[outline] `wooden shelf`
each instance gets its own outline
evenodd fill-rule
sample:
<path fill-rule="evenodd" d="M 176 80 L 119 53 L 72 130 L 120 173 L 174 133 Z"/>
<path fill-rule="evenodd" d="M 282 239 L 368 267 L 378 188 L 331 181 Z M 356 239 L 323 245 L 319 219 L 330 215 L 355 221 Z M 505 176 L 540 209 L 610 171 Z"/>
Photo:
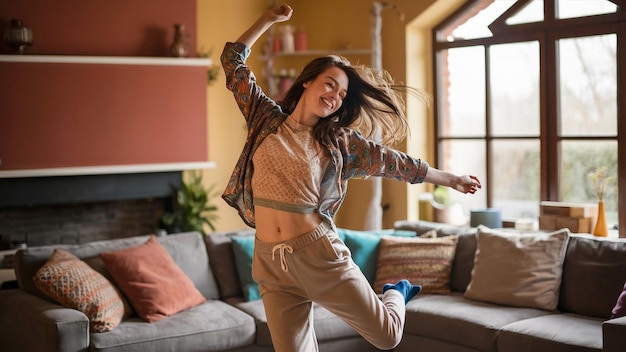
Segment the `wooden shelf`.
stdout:
<path fill-rule="evenodd" d="M 44 177 L 57 176 L 99 175 L 111 174 L 146 173 L 190 170 L 211 169 L 215 167 L 215 162 L 188 162 L 186 163 L 172 163 L 150 164 L 124 165 L 93 166 L 77 167 L 48 168 L 4 171 L 0 171 L 0 178 Z"/>
<path fill-rule="evenodd" d="M 271 54 L 276 57 L 299 56 L 313 56 L 336 55 L 348 56 L 351 55 L 368 55 L 372 53 L 372 50 L 368 49 L 349 49 L 345 50 L 308 50 L 304 51 L 282 52 L 276 52 Z"/>
<path fill-rule="evenodd" d="M 97 64 L 130 65 L 177 66 L 202 66 L 209 67 L 212 63 L 211 58 L 182 58 L 160 57 L 141 57 L 119 56 L 83 56 L 61 55 L 0 55 L 0 62 L 33 63 L 56 63 L 79 64 Z"/>

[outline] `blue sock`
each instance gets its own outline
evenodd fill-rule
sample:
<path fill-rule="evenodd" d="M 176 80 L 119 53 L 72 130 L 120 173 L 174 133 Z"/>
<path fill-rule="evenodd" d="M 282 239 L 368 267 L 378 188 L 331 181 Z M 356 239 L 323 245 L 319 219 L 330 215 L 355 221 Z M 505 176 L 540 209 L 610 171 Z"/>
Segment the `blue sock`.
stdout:
<path fill-rule="evenodd" d="M 405 303 L 407 303 L 415 296 L 420 293 L 422 289 L 422 285 L 412 285 L 408 280 L 404 279 L 394 285 L 389 283 L 385 284 L 382 291 L 384 294 L 387 290 L 392 289 L 396 290 L 403 295 L 405 299 Z"/>

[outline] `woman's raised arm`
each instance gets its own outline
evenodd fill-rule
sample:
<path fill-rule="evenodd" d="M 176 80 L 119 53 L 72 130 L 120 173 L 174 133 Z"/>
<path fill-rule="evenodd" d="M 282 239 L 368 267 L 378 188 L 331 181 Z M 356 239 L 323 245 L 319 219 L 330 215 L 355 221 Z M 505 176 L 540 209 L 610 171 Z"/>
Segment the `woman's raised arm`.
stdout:
<path fill-rule="evenodd" d="M 241 43 L 242 43 L 251 48 L 261 35 L 275 23 L 287 21 L 291 18 L 293 11 L 291 7 L 286 4 L 281 4 L 267 11 L 249 28 L 236 40 Z"/>

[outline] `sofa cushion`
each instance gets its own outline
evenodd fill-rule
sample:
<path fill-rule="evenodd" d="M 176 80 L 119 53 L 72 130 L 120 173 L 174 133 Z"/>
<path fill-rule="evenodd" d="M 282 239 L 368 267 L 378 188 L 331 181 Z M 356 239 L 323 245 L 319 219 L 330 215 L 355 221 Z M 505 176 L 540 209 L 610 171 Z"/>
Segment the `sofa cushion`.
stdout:
<path fill-rule="evenodd" d="M 254 237 L 255 229 L 242 229 L 235 231 L 211 233 L 205 237 L 206 246 L 209 258 L 210 266 L 215 276 L 219 289 L 220 297 L 224 300 L 243 298 L 243 292 L 238 277 L 232 245 L 232 237 L 237 236 L 249 236 Z"/>
<path fill-rule="evenodd" d="M 338 233 L 342 233 L 344 237 L 344 244 L 350 249 L 352 258 L 355 263 L 361 270 L 372 286 L 375 280 L 377 261 L 378 263 L 379 245 L 382 236 L 378 234 L 365 231 L 356 231 L 338 228 Z"/>
<path fill-rule="evenodd" d="M 407 231 L 391 229 L 371 230 L 362 231 L 358 230 L 352 230 L 338 227 L 337 232 L 339 236 L 345 244 L 350 250 L 352 259 L 361 270 L 372 286 L 374 285 L 378 259 L 380 241 L 382 236 L 415 237 L 414 231 Z"/>
<path fill-rule="evenodd" d="M 551 314 L 547 311 L 531 308 L 510 307 L 465 299 L 462 293 L 452 293 L 448 295 L 433 295 L 427 294 L 421 295 L 407 303 L 404 335 L 415 335 L 441 341 L 446 341 L 478 351 L 497 351 L 496 344 L 499 330 L 508 324 L 525 319 Z"/>
<path fill-rule="evenodd" d="M 476 246 L 476 228 L 463 227 L 452 225 L 420 220 L 419 221 L 399 220 L 394 223 L 394 228 L 398 230 L 409 231 L 413 231 L 418 235 L 434 229 L 437 233 L 438 237 L 442 237 L 452 235 L 458 235 L 457 247 L 450 277 L 450 287 L 452 291 L 461 292 L 465 291 L 471 279 L 471 273 L 473 269 Z"/>
<path fill-rule="evenodd" d="M 626 241 L 622 239 L 605 239 L 597 238 L 587 235 L 573 235 L 569 243 L 563 269 L 563 276 L 559 306 L 560 310 L 579 314 L 607 319 L 609 318 L 626 281 Z"/>
<path fill-rule="evenodd" d="M 204 303 L 206 299 L 198 290 L 191 279 L 182 271 L 167 251 L 157 240 L 155 236 L 150 236 L 147 242 L 138 246 L 111 252 L 101 252 L 100 256 L 117 284 L 126 296 L 139 316 L 149 322 L 155 322 L 186 309 Z"/>
<path fill-rule="evenodd" d="M 240 310 L 221 301 L 212 300 L 154 323 L 147 323 L 137 317 L 125 320 L 114 330 L 106 333 L 92 334 L 90 351 L 222 351 L 240 348 L 251 345 L 255 338 L 255 324 L 253 318 Z"/>
<path fill-rule="evenodd" d="M 622 291 L 617 301 L 615 306 L 612 310 L 611 319 L 617 318 L 621 317 L 626 316 L 626 282 Z"/>
<path fill-rule="evenodd" d="M 603 348 L 602 319 L 582 316 L 573 314 L 553 314 L 517 321 L 503 327 L 498 337 L 497 343 L 499 351 L 548 351 L 553 352 L 594 351 L 601 352 Z"/>
<path fill-rule="evenodd" d="M 34 278 L 34 282 L 39 290 L 57 302 L 66 307 L 79 310 L 89 318 L 90 332 L 105 332 L 114 329 L 126 316 L 130 315 L 132 311 L 122 295 L 114 285 L 101 274 L 97 272 L 78 258 L 66 251 L 57 249 L 43 266 L 39 269 Z"/>
<path fill-rule="evenodd" d="M 450 277 L 450 286 L 452 291 L 464 293 L 471 280 L 475 257 L 476 248 L 477 248 L 476 228 L 462 230 L 457 236 L 457 244 Z"/>
<path fill-rule="evenodd" d="M 394 223 L 394 229 L 398 230 L 409 231 L 414 231 L 417 237 L 418 236 L 430 230 L 436 230 L 438 237 L 442 237 L 446 236 L 457 235 L 469 229 L 467 226 L 460 226 L 443 223 L 427 221 L 420 220 L 420 221 L 403 220 L 399 220 Z"/>
<path fill-rule="evenodd" d="M 496 231 L 480 225 L 477 234 L 477 249 L 471 281 L 465 293 L 465 298 L 506 305 L 536 308 L 550 310 L 556 309 L 558 302 L 563 262 L 569 237 L 569 231 L 565 229 L 551 233 L 522 234 L 511 232 Z"/>
<path fill-rule="evenodd" d="M 383 236 L 381 240 L 374 288 L 377 293 L 382 293 L 382 286 L 387 283 L 395 283 L 402 279 L 408 279 L 411 283 L 422 285 L 422 293 L 431 293 L 446 294 L 450 293 L 450 275 L 457 242 L 457 236 L 449 236 L 431 239 L 414 237 L 414 238 Z"/>
<path fill-rule="evenodd" d="M 255 236 L 232 236 L 232 245 L 238 277 L 243 293 L 244 299 L 248 301 L 261 299 L 258 285 L 252 277 L 252 261 L 254 250 Z"/>
<path fill-rule="evenodd" d="M 313 303 L 314 328 L 318 342 L 329 341 L 349 337 L 354 337 L 359 336 L 357 332 L 335 315 L 330 312 L 326 309 L 317 304 Z M 235 306 L 253 317 L 256 323 L 257 333 L 256 344 L 262 346 L 272 346 L 271 337 L 264 308 L 262 301 L 257 301 L 243 302 Z"/>
<path fill-rule="evenodd" d="M 15 262 L 16 277 L 22 290 L 29 293 L 37 295 L 43 298 L 48 298 L 36 288 L 32 279 L 39 268 L 45 264 L 55 248 L 64 249 L 87 263 L 93 268 L 108 278 L 112 279 L 98 255 L 101 251 L 112 251 L 137 246 L 147 241 L 150 236 L 137 236 L 135 237 L 98 241 L 83 244 L 71 245 L 61 245 L 34 247 L 20 250 L 16 253 Z M 187 232 L 158 237 L 158 241 L 164 246 L 177 264 L 194 283 L 201 293 L 208 299 L 214 299 L 219 298 L 218 288 L 209 264 L 206 248 L 203 244 L 202 235 L 198 232 Z"/>

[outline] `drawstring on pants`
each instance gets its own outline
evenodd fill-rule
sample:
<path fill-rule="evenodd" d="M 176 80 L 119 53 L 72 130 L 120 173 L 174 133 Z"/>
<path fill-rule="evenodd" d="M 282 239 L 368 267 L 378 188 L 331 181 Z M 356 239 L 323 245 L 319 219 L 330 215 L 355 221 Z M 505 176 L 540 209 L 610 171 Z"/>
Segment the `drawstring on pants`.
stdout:
<path fill-rule="evenodd" d="M 292 246 L 287 244 L 281 243 L 282 244 L 275 245 L 272 249 L 272 261 L 276 260 L 275 259 L 275 251 L 279 249 L 279 254 L 281 262 L 281 269 L 285 272 L 289 271 L 288 270 L 287 264 L 285 256 L 285 249 L 289 254 L 293 253 L 293 248 Z"/>

